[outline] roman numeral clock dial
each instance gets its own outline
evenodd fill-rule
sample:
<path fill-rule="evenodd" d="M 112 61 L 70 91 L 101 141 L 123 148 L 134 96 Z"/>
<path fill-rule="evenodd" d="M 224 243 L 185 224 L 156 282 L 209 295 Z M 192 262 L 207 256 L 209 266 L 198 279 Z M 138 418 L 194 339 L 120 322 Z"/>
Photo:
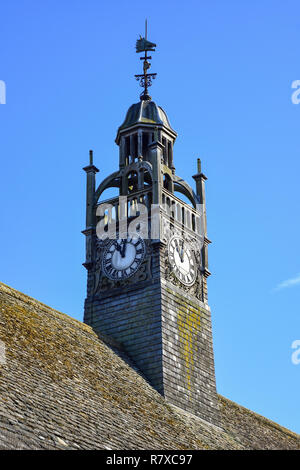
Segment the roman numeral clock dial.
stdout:
<path fill-rule="evenodd" d="M 129 238 L 113 240 L 109 243 L 104 252 L 102 265 L 105 275 L 112 280 L 120 280 L 125 279 L 133 275 L 139 268 L 144 259 L 146 250 L 144 241 L 140 237 L 135 238 L 127 237 Z"/>
<path fill-rule="evenodd" d="M 193 284 L 196 279 L 196 265 L 194 255 L 188 243 L 183 239 L 177 236 L 174 236 L 170 239 L 168 247 L 169 261 L 173 272 L 180 282 L 188 286 Z"/>

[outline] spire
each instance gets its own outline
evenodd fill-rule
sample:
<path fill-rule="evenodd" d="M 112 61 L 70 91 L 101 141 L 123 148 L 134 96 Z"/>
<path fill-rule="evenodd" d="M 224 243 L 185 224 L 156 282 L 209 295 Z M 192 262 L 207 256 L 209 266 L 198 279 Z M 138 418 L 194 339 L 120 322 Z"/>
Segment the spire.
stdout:
<path fill-rule="evenodd" d="M 135 75 L 136 80 L 139 80 L 140 86 L 144 88 L 144 90 L 140 97 L 141 100 L 151 100 L 151 96 L 148 93 L 148 89 L 152 84 L 152 79 L 155 79 L 157 74 L 155 73 L 147 73 L 147 71 L 151 66 L 150 62 L 147 60 L 151 60 L 153 58 L 151 56 L 147 56 L 147 51 L 155 51 L 156 44 L 151 42 L 147 40 L 147 18 L 145 21 L 145 38 L 140 37 L 136 42 L 136 53 L 145 52 L 144 56 L 140 57 L 140 60 L 143 60 L 143 74 Z"/>

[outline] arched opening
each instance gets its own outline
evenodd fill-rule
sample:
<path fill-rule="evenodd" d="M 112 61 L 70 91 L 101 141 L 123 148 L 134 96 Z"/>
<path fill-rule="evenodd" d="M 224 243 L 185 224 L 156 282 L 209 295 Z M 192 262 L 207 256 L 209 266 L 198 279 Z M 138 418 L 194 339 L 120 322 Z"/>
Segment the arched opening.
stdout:
<path fill-rule="evenodd" d="M 169 140 L 168 142 L 168 164 L 169 168 L 172 168 L 173 164 L 173 155 L 172 144 Z"/>
<path fill-rule="evenodd" d="M 144 161 L 147 161 L 148 151 L 148 146 L 150 143 L 151 136 L 149 133 L 145 132 L 143 132 L 142 135 L 142 154 Z"/>
<path fill-rule="evenodd" d="M 119 197 L 119 187 L 107 187 L 101 194 L 99 201 L 100 203 L 106 200 Z"/>
<path fill-rule="evenodd" d="M 192 207 L 193 207 L 193 205 L 191 201 L 186 195 L 181 192 L 175 190 L 174 193 L 175 196 L 182 201 L 188 205 Z"/>
<path fill-rule="evenodd" d="M 143 168 L 139 171 L 143 172 L 143 178 L 144 188 L 147 188 L 151 186 L 152 184 L 152 179 L 151 175 L 148 170 L 147 170 Z"/>
<path fill-rule="evenodd" d="M 163 176 L 163 187 L 169 191 L 172 192 L 172 180 L 169 174 L 165 173 Z"/>
<path fill-rule="evenodd" d="M 187 185 L 181 184 L 177 181 L 175 179 L 174 186 L 174 194 L 180 199 L 187 204 L 195 208 L 196 206 L 196 202 L 195 202 L 192 189 Z"/>
<path fill-rule="evenodd" d="M 130 171 L 127 175 L 127 182 L 128 194 L 130 194 L 138 190 L 138 175 L 136 171 Z"/>
<path fill-rule="evenodd" d="M 163 152 L 163 160 L 165 165 L 168 165 L 167 152 L 168 148 L 167 150 L 167 142 L 165 137 L 162 138 Z"/>

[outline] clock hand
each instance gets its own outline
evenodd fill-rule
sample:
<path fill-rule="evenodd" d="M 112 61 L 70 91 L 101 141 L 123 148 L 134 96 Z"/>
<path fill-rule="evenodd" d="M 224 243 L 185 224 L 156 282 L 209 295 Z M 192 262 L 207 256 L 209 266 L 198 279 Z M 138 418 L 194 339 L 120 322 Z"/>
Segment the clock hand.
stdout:
<path fill-rule="evenodd" d="M 182 247 L 180 257 L 182 263 L 183 263 L 184 257 L 184 240 L 182 243 Z"/>
<path fill-rule="evenodd" d="M 121 246 L 118 242 L 117 240 L 114 244 L 116 248 L 117 251 L 120 252 L 121 252 Z"/>
<path fill-rule="evenodd" d="M 126 238 L 125 240 L 122 240 L 122 244 L 121 257 L 124 258 L 125 256 L 127 242 Z"/>
<path fill-rule="evenodd" d="M 176 250 L 180 258 L 181 258 L 180 249 L 180 247 L 177 240 L 175 242 L 176 246 Z"/>

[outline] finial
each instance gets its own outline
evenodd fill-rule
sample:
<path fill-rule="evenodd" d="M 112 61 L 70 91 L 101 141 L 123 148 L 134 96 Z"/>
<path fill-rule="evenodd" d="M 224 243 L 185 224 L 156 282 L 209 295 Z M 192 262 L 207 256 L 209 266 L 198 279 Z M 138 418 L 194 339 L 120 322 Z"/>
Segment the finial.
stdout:
<path fill-rule="evenodd" d="M 197 173 L 200 174 L 201 174 L 201 160 L 199 157 L 197 160 Z"/>
<path fill-rule="evenodd" d="M 151 100 L 151 96 L 148 93 L 148 89 L 152 84 L 152 79 L 155 79 L 157 74 L 155 73 L 147 73 L 147 71 L 151 66 L 150 62 L 147 61 L 153 58 L 147 55 L 147 51 L 155 51 L 156 44 L 151 42 L 147 40 L 147 18 L 145 21 L 145 38 L 140 37 L 136 42 L 136 53 L 145 52 L 145 55 L 139 59 L 144 61 L 143 66 L 143 72 L 145 73 L 139 75 L 135 75 L 136 80 L 139 80 L 140 86 L 144 88 L 144 92 L 140 96 L 140 100 Z"/>
<path fill-rule="evenodd" d="M 89 155 L 90 165 L 93 165 L 93 150 L 89 150 Z"/>

